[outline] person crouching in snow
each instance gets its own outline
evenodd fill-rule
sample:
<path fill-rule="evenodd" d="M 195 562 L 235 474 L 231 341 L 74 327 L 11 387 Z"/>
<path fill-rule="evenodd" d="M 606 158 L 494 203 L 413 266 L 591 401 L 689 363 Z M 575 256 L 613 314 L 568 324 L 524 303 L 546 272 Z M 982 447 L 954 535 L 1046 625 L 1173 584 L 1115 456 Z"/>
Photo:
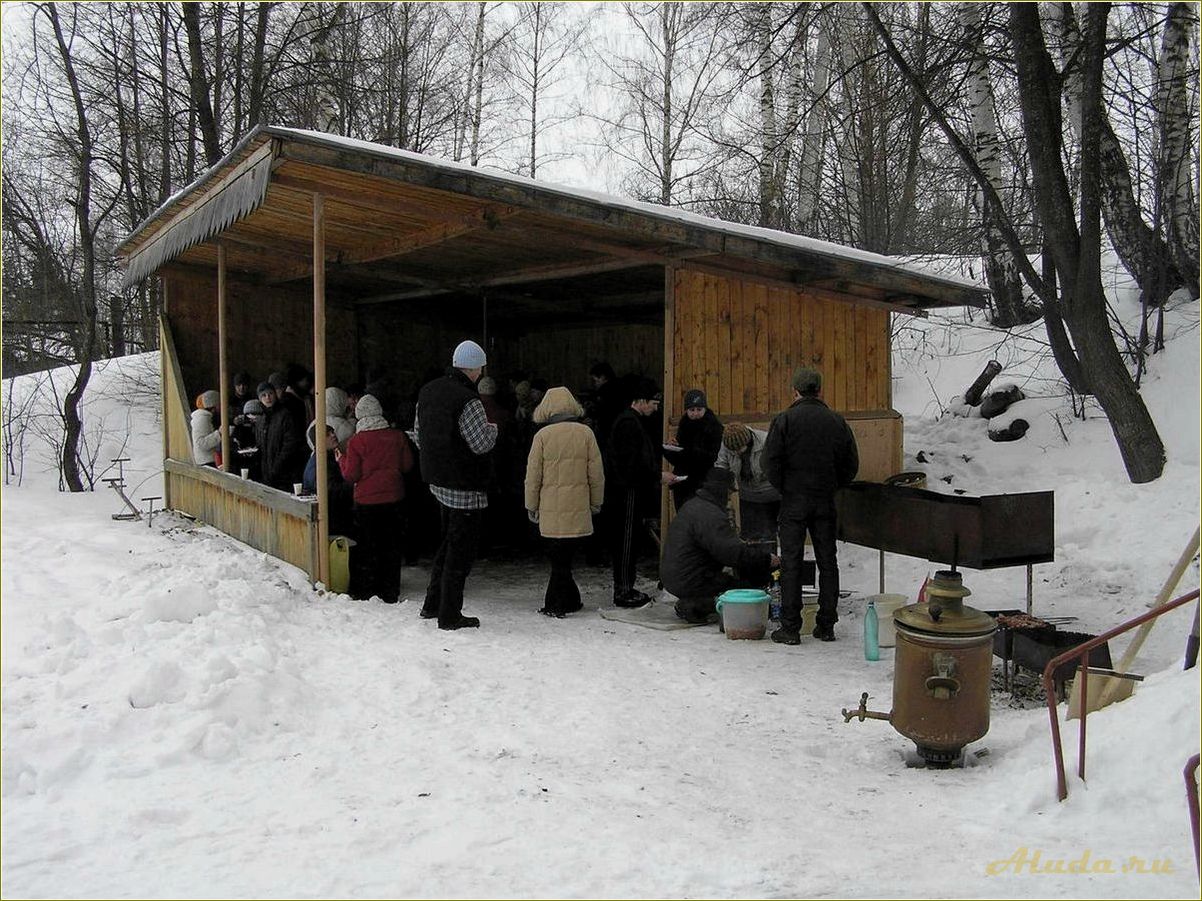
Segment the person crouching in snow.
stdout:
<path fill-rule="evenodd" d="M 559 619 L 582 608 L 580 593 L 572 572 L 573 557 L 581 540 L 593 533 L 592 516 L 599 512 L 604 498 L 604 469 L 599 447 L 591 429 L 582 422 L 584 410 L 566 387 L 554 387 L 548 391 L 533 413 L 533 422 L 543 427 L 534 435 L 528 459 L 525 483 L 525 504 L 530 520 L 538 524 L 540 534 L 547 542 L 551 571 L 541 613 Z"/>
<path fill-rule="evenodd" d="M 401 544 L 402 524 L 401 503 L 405 495 L 403 474 L 412 469 L 414 458 L 410 443 L 404 432 L 390 427 L 378 399 L 365 393 L 356 404 L 357 431 L 348 443 L 345 453 L 334 450 L 344 480 L 354 485 L 354 520 L 359 543 L 357 553 L 362 559 L 361 580 L 352 586 L 351 595 L 362 599 L 377 595 L 387 604 L 399 601 L 400 573 L 403 556 Z"/>
<path fill-rule="evenodd" d="M 763 587 L 770 581 L 772 568 L 779 565 L 779 558 L 753 546 L 741 542 L 731 526 L 726 510 L 734 478 L 729 470 L 715 467 L 709 470 L 704 481 L 693 497 L 683 505 L 669 526 L 661 566 L 661 577 L 665 588 L 678 598 L 675 608 L 676 615 L 690 623 L 706 623 L 715 610 L 716 597 L 728 589 L 738 587 Z M 736 574 L 733 578 L 723 571 L 724 567 L 734 567 Z"/>
<path fill-rule="evenodd" d="M 200 394 L 196 400 L 196 408 L 191 415 L 191 428 L 193 459 L 197 465 L 219 466 L 221 447 L 221 434 L 219 424 L 216 420 L 216 411 L 220 404 L 220 393 L 211 389 Z"/>

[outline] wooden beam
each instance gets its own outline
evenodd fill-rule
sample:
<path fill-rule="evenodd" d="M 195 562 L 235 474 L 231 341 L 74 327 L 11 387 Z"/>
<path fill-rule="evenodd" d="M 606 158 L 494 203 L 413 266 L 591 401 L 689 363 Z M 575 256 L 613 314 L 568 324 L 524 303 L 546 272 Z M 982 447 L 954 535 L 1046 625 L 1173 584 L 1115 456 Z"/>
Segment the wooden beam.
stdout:
<path fill-rule="evenodd" d="M 314 377 L 315 407 L 314 444 L 318 514 L 317 525 L 317 580 L 328 587 L 330 582 L 329 559 L 329 520 L 328 459 L 326 451 L 326 327 L 325 282 L 325 223 L 324 200 L 322 194 L 315 192 L 312 196 L 313 204 L 312 224 L 313 234 L 312 264 L 313 280 Z"/>
<path fill-rule="evenodd" d="M 467 217 L 463 212 L 445 211 L 427 203 L 408 209 L 404 188 L 390 181 L 391 186 L 399 189 L 391 196 L 383 196 L 378 191 L 360 190 L 351 187 L 335 185 L 323 180 L 290 172 L 285 169 L 275 171 L 270 186 L 302 194 L 306 199 L 314 192 L 321 192 L 328 202 L 333 201 L 362 208 L 394 219 L 401 213 L 409 218 L 425 222 L 440 222 L 455 223 L 464 221 Z M 472 214 L 488 215 L 487 210 L 493 210 L 500 214 L 510 209 L 514 214 L 521 211 L 513 207 L 485 202 L 479 202 Z M 339 170 L 331 168 L 331 174 L 339 174 Z M 278 163 L 287 164 L 288 160 L 279 160 Z"/>
<path fill-rule="evenodd" d="M 230 471 L 231 455 L 231 441 L 229 415 L 229 394 L 230 388 L 227 357 L 228 333 L 228 296 L 225 245 L 218 241 L 217 292 L 218 322 L 219 380 L 219 388 L 221 448 L 222 460 L 221 469 L 226 472 Z"/>
<path fill-rule="evenodd" d="M 812 283 L 771 278 L 724 267 L 698 263 L 694 261 L 686 261 L 681 264 L 683 268 L 727 278 L 732 278 L 803 293 L 818 298 L 846 304 L 858 304 L 924 318 L 928 316 L 927 311 L 884 300 L 867 297 L 861 294 L 846 294 L 817 287 Z"/>
<path fill-rule="evenodd" d="M 328 258 L 327 262 L 339 265 L 357 265 L 385 259 L 399 257 L 423 248 L 441 244 L 483 228 L 494 229 L 503 221 L 516 215 L 520 211 L 511 207 L 499 208 L 490 206 L 468 216 L 459 217 L 456 221 L 443 222 L 415 232 L 390 237 L 367 244 L 340 251 Z M 275 274 L 265 282 L 270 285 L 284 283 L 307 276 L 312 270 L 312 265 L 294 267 Z"/>
<path fill-rule="evenodd" d="M 387 302 L 459 292 L 471 292 L 483 287 L 518 284 L 561 278 L 567 278 L 643 267 L 646 263 L 624 259 L 607 259 L 589 263 L 575 262 L 534 267 L 470 282 L 447 282 L 441 286 L 390 293 L 362 298 L 356 302 L 360 305 Z"/>

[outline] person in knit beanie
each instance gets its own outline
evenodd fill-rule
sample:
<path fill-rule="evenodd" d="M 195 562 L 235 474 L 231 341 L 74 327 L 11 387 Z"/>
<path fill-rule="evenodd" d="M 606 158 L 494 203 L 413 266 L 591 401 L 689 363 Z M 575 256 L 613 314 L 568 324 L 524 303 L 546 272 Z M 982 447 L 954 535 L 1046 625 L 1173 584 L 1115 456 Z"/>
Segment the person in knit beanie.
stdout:
<path fill-rule="evenodd" d="M 663 446 L 668 462 L 672 464 L 675 476 L 684 478 L 670 486 L 675 507 L 678 511 L 699 489 L 706 474 L 713 465 L 722 446 L 723 425 L 708 407 L 705 392 L 699 389 L 691 389 L 685 393 L 683 401 L 684 414 L 680 419 L 673 444 Z"/>
<path fill-rule="evenodd" d="M 353 486 L 353 517 L 359 545 L 356 549 L 357 560 L 351 571 L 351 595 L 363 599 L 377 596 L 386 603 L 397 603 L 399 599 L 402 560 L 403 511 L 402 504 L 405 497 L 404 474 L 413 468 L 414 456 L 409 440 L 403 431 L 391 427 L 377 398 L 370 394 L 363 394 L 356 404 L 357 431 L 348 442 L 345 453 L 334 447 L 333 452 L 343 479 Z"/>
<path fill-rule="evenodd" d="M 191 429 L 193 460 L 197 465 L 218 466 L 220 462 L 221 438 L 220 429 L 213 415 L 220 404 L 220 396 L 218 391 L 210 389 L 199 395 L 196 400 L 196 408 L 191 415 Z"/>
<path fill-rule="evenodd" d="M 420 452 L 420 471 L 441 508 L 442 540 L 434 559 L 421 613 L 422 618 L 437 618 L 439 629 L 452 630 L 480 627 L 479 619 L 462 613 L 464 586 L 476 556 L 492 474 L 491 453 L 497 442 L 498 425 L 489 422 L 476 387 L 488 358 L 478 343 L 466 339 L 455 348 L 448 373 L 425 384 L 419 392 L 414 429 Z"/>

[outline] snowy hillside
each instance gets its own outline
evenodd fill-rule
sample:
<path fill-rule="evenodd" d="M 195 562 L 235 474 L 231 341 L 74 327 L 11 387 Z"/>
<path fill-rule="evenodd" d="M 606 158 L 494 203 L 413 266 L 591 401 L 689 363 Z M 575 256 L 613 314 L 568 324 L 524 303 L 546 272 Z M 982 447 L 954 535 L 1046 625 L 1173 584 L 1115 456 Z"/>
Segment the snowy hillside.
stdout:
<path fill-rule="evenodd" d="M 2 888 L 4 897 L 1186 897 L 1198 892 L 1181 769 L 1199 743 L 1198 671 L 1179 670 L 1193 607 L 1164 618 L 1146 643 L 1135 670 L 1147 676 L 1132 699 L 1089 717 L 1089 783 L 1070 777 L 1068 801 L 1057 803 L 1046 709 L 994 692 L 990 733 L 969 747 L 966 767 L 944 771 L 906 768 L 911 743 L 883 722 L 844 723 L 839 713 L 869 691 L 872 709 L 889 709 L 893 651 L 869 664 L 860 647 L 864 595 L 877 591 L 877 553 L 841 544 L 845 598 L 835 644 L 729 641 L 713 627 L 663 632 L 600 618 L 610 590 L 608 569 L 581 569 L 586 611 L 561 622 L 538 616 L 546 568 L 485 562 L 470 577 L 465 612 L 482 617 L 484 628 L 446 634 L 418 617 L 414 600 L 392 607 L 313 591 L 298 570 L 176 516 L 116 523 L 117 498 L 100 483 L 95 494 L 59 494 L 46 421 L 26 430 L 23 474 L 3 488 Z M 1170 453 L 1164 477 L 1149 486 L 1129 484 L 1108 426 L 1095 409 L 1075 420 L 1044 344 L 1041 324 L 1006 335 L 956 312 L 900 323 L 894 356 L 895 406 L 906 416 L 906 468 L 927 471 L 929 488 L 978 494 L 1050 489 L 1056 491 L 1056 562 L 1035 567 L 1035 613 L 1078 618 L 1072 629 L 1098 633 L 1144 611 L 1199 522 L 1199 304 L 1180 301 L 1166 313 L 1167 350 L 1152 359 L 1143 392 Z M 86 409 L 98 471 L 121 454 L 134 498 L 161 493 L 156 354 L 113 361 L 96 372 Z M 987 440 L 985 420 L 940 415 L 992 357 L 1030 397 L 1017 408 L 1031 423 L 1027 437 L 1005 445 Z M 1025 584 L 1022 568 L 963 574 L 977 608 L 1022 607 Z M 890 555 L 887 589 L 914 596 L 931 564 Z M 1113 872 L 1034 874 L 1018 860 L 1049 862 L 1110 861 Z M 40 384 L 34 375 L 3 385 L 10 410 Z M 1129 289 L 1115 286 L 1115 310 L 1129 325 L 1138 311 Z M 420 598 L 426 572 L 407 567 L 401 594 Z M 1064 731 L 1070 768 L 1075 761 L 1076 722 Z M 1196 559 L 1177 593 L 1199 585 Z"/>

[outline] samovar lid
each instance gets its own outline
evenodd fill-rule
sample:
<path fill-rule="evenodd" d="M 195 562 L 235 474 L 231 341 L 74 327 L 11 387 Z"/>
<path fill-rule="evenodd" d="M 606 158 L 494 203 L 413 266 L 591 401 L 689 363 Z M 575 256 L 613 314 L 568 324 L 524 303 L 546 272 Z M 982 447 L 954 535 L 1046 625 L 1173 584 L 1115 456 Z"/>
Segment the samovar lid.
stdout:
<path fill-rule="evenodd" d="M 925 589 L 927 600 L 895 611 L 894 623 L 921 633 L 940 635 L 977 636 L 990 634 L 997 629 L 994 619 L 981 611 L 963 604 L 963 598 L 972 593 L 963 583 L 961 574 L 956 571 L 939 571 L 927 583 Z"/>

